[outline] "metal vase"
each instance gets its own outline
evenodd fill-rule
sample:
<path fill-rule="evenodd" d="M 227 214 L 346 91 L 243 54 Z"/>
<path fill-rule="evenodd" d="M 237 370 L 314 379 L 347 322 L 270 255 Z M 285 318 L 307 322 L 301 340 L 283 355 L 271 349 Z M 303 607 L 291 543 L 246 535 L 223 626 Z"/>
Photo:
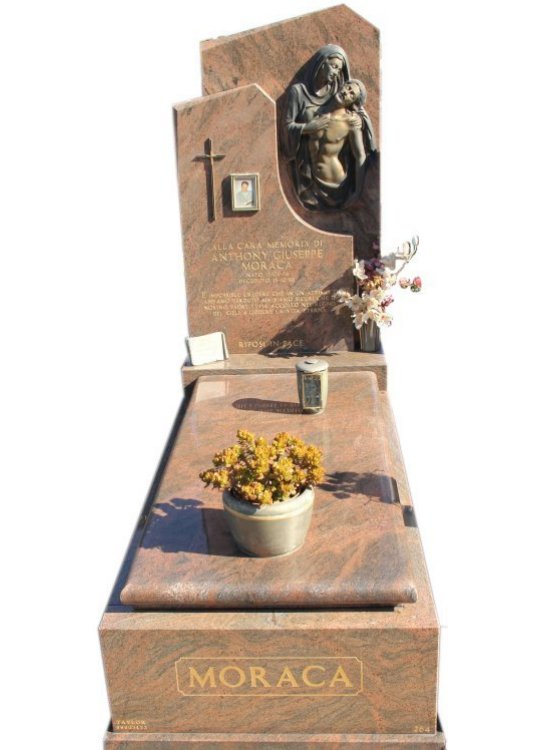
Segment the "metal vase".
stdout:
<path fill-rule="evenodd" d="M 380 350 L 380 328 L 373 320 L 369 320 L 363 323 L 359 329 L 360 352 L 376 352 Z"/>
<path fill-rule="evenodd" d="M 314 499 L 314 492 L 312 488 L 308 488 L 301 493 L 285 501 L 264 505 L 255 505 L 247 501 L 237 499 L 226 490 L 223 494 L 223 502 L 226 520 L 230 531 L 238 547 L 250 556 L 263 557 L 286 555 L 301 547 L 305 540 L 311 519 Z"/>

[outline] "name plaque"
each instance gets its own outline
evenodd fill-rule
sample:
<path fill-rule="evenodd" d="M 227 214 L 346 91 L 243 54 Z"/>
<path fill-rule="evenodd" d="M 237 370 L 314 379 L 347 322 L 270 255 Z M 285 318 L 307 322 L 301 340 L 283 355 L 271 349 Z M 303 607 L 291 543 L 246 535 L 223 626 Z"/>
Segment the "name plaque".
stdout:
<path fill-rule="evenodd" d="M 355 696 L 363 692 L 363 662 L 357 657 L 289 657 L 273 656 L 269 657 L 187 657 L 178 659 L 175 663 L 176 678 L 178 693 L 187 697 L 266 696 L 270 697 L 301 696 L 325 697 L 334 696 Z"/>

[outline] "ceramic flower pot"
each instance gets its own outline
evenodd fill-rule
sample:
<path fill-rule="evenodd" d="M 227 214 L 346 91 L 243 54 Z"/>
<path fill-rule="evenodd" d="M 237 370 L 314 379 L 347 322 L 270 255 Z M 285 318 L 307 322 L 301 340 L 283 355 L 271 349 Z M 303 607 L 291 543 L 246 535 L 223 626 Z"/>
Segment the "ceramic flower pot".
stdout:
<path fill-rule="evenodd" d="M 301 547 L 305 540 L 311 519 L 315 492 L 310 487 L 301 493 L 285 501 L 266 505 L 257 505 L 236 498 L 227 491 L 223 493 L 223 502 L 225 514 L 230 531 L 238 547 L 250 556 L 264 557 L 286 555 Z"/>
<path fill-rule="evenodd" d="M 376 352 L 380 350 L 380 328 L 373 320 L 369 320 L 361 325 L 359 329 L 360 347 L 360 351 L 367 352 Z"/>

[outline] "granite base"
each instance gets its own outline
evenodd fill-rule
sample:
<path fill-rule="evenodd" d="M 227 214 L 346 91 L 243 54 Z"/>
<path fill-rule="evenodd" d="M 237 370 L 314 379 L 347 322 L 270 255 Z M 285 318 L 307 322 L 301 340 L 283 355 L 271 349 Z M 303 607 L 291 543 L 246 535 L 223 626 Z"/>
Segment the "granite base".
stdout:
<path fill-rule="evenodd" d="M 133 552 L 139 543 L 149 503 L 144 510 L 119 580 L 101 624 L 100 632 L 114 731 L 109 741 L 149 742 L 149 737 L 182 735 L 171 747 L 179 750 L 195 736 L 205 748 L 205 737 L 219 728 L 225 737 L 217 747 L 231 748 L 230 737 L 241 735 L 247 727 L 259 737 L 277 737 L 283 729 L 300 736 L 300 743 L 289 747 L 307 748 L 311 737 L 356 737 L 363 734 L 414 736 L 411 747 L 440 747 L 444 745 L 418 744 L 436 736 L 439 629 L 391 409 L 386 394 L 381 392 L 391 474 L 396 484 L 418 596 L 416 601 L 395 606 L 311 611 L 133 611 L 118 599 Z M 259 679 L 260 660 L 280 659 L 279 674 Z M 352 686 L 343 678 L 332 681 L 339 667 L 345 667 Z M 320 660 L 327 658 L 334 668 L 323 675 Z M 241 659 L 247 660 L 246 678 L 242 677 Z M 141 744 L 136 750 L 149 750 L 159 745 Z M 294 676 L 282 679 L 284 669 L 289 668 Z M 299 689 L 302 674 L 307 691 Z M 340 747 L 331 738 L 327 747 Z M 326 680 L 325 690 L 314 684 Z"/>
<path fill-rule="evenodd" d="M 396 734 L 388 735 L 360 734 L 335 735 L 289 734 L 264 735 L 260 734 L 188 734 L 172 733 L 138 734 L 107 732 L 104 743 L 105 750 L 195 750 L 249 750 L 256 747 L 260 750 L 354 750 L 407 750 L 444 750 L 446 746 L 445 736 L 439 724 L 436 733 L 429 735 Z"/>

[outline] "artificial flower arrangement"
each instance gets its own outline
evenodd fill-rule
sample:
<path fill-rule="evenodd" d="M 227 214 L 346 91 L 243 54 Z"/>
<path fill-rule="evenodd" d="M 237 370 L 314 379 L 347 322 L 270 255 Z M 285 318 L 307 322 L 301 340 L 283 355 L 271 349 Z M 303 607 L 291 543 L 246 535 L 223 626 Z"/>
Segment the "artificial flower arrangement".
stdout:
<path fill-rule="evenodd" d="M 235 444 L 215 454 L 212 468 L 201 472 L 199 476 L 205 484 L 221 489 L 225 518 L 233 539 L 242 552 L 259 557 L 281 556 L 295 551 L 304 543 L 310 524 L 314 500 L 314 486 L 324 478 L 321 450 L 285 432 L 277 434 L 270 442 L 245 430 L 238 430 Z"/>
<path fill-rule="evenodd" d="M 344 290 L 339 290 L 335 296 L 338 303 L 338 309 L 344 306 L 351 310 L 354 325 L 358 330 L 365 324 L 373 323 L 378 327 L 391 326 L 393 318 L 388 309 L 395 299 L 389 292 L 399 281 L 399 286 L 403 289 L 409 289 L 414 293 L 421 292 L 422 282 L 419 276 L 412 278 L 399 278 L 404 268 L 415 257 L 419 243 L 419 239 L 416 235 L 410 242 L 405 242 L 396 252 L 384 257 L 367 260 L 355 261 L 352 272 L 356 282 L 356 293 L 352 294 Z"/>
<path fill-rule="evenodd" d="M 321 464 L 322 454 L 319 448 L 308 444 L 286 432 L 279 433 L 270 442 L 245 430 L 238 430 L 235 444 L 215 454 L 212 468 L 201 472 L 199 476 L 204 483 L 231 493 L 235 498 L 259 505 L 277 503 L 287 500 L 306 489 L 319 483 L 324 478 L 324 470 Z"/>

